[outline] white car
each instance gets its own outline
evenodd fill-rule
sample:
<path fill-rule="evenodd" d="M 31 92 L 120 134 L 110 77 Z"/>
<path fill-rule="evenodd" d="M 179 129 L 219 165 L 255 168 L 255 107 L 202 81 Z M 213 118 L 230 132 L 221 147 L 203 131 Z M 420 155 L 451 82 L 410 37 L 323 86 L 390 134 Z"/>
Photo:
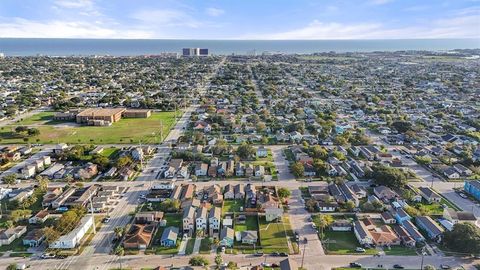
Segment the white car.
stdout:
<path fill-rule="evenodd" d="M 313 222 L 311 225 L 313 229 L 316 229 L 317 227 Z"/>

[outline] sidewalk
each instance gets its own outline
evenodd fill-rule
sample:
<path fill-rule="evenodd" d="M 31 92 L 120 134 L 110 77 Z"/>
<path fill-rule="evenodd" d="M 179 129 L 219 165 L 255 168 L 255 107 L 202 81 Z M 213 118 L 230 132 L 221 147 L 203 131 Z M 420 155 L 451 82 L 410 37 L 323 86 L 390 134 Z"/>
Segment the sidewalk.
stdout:
<path fill-rule="evenodd" d="M 195 239 L 195 243 L 194 245 L 192 254 L 199 254 L 199 251 L 202 239 L 203 239 L 202 237 L 198 237 Z"/>
<path fill-rule="evenodd" d="M 179 247 L 178 255 L 185 255 L 185 254 L 187 243 L 188 242 L 190 238 L 188 238 L 183 240 L 182 240 Z"/>

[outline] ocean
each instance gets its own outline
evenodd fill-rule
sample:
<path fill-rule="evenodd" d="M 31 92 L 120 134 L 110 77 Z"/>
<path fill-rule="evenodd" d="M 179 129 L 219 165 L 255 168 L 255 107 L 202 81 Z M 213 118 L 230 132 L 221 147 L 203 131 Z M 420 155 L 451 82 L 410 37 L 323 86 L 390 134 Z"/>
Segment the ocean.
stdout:
<path fill-rule="evenodd" d="M 441 51 L 446 50 L 480 48 L 480 39 L 420 39 L 386 40 L 274 40 L 166 40 L 156 39 L 144 40 L 122 39 L 44 39 L 22 38 L 0 38 L 0 52 L 8 56 L 32 56 L 39 55 L 58 56 L 103 55 L 122 56 L 153 55 L 165 52 L 174 52 L 181 53 L 182 48 L 193 47 L 208 48 L 210 53 L 216 55 L 243 54 L 261 53 L 266 52 L 296 54 L 306 54 L 318 52 L 361 52 L 384 51 L 415 50 Z"/>

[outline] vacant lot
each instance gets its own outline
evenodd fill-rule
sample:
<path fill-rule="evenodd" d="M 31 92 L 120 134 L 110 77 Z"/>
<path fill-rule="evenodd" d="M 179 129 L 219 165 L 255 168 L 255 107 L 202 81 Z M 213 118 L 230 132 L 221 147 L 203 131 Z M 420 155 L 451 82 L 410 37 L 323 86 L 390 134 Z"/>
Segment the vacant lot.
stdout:
<path fill-rule="evenodd" d="M 240 212 L 240 208 L 244 206 L 244 204 L 243 200 L 225 200 L 224 203 L 222 210 L 223 213 L 231 213 Z"/>
<path fill-rule="evenodd" d="M 375 254 L 378 252 L 374 249 L 366 249 L 366 253 L 358 253 L 354 250 L 360 246 L 353 232 L 343 232 L 325 231 L 325 236 L 322 242 L 322 244 L 326 250 L 328 254 L 336 254 L 340 255 L 347 254 Z"/>
<path fill-rule="evenodd" d="M 15 127 L 20 126 L 27 126 L 37 128 L 40 132 L 39 136 L 28 137 L 28 141 L 49 144 L 63 142 L 71 144 L 82 143 L 112 144 L 133 143 L 152 143 L 160 141 L 160 130 L 163 123 L 163 137 L 166 137 L 169 131 L 175 123 L 174 112 L 154 112 L 150 118 L 125 118 L 107 127 L 80 126 L 73 122 L 65 122 L 53 121 L 53 112 L 43 112 L 14 124 L 1 128 L 0 133 L 1 143 L 5 144 L 14 143 L 24 143 L 24 137 L 17 135 L 14 131 Z"/>
<path fill-rule="evenodd" d="M 287 239 L 288 235 L 287 234 L 287 230 L 291 230 L 290 224 L 285 224 L 282 222 L 271 222 L 267 223 L 264 217 L 259 219 L 260 225 L 259 233 L 260 241 L 262 248 L 265 253 L 277 252 L 281 252 L 290 253 Z"/>

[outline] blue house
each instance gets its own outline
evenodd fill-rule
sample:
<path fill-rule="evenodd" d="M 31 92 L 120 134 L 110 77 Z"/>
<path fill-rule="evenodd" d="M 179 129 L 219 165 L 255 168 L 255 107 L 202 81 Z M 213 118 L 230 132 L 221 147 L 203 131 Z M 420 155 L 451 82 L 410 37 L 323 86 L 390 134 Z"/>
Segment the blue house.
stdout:
<path fill-rule="evenodd" d="M 416 242 L 420 242 L 425 241 L 425 239 L 422 234 L 418 231 L 417 227 L 409 220 L 405 221 L 404 221 L 402 225 L 405 229 Z"/>
<path fill-rule="evenodd" d="M 417 216 L 416 218 L 416 222 L 417 226 L 425 231 L 430 239 L 439 239 L 439 238 L 444 231 L 444 229 L 428 216 Z"/>
<path fill-rule="evenodd" d="M 160 242 L 161 246 L 169 247 L 176 246 L 176 242 L 178 237 L 179 229 L 176 227 L 170 226 L 163 231 Z"/>
<path fill-rule="evenodd" d="M 393 211 L 393 215 L 396 220 L 398 224 L 404 224 L 402 223 L 411 219 L 411 217 L 402 209 L 404 208 L 399 208 L 394 210 Z"/>
<path fill-rule="evenodd" d="M 474 181 L 465 181 L 464 186 L 464 191 L 476 198 L 478 200 L 480 200 L 480 181 L 478 180 Z"/>
<path fill-rule="evenodd" d="M 228 227 L 224 227 L 221 231 L 220 236 L 220 246 L 231 247 L 233 246 L 234 240 L 234 230 Z"/>

